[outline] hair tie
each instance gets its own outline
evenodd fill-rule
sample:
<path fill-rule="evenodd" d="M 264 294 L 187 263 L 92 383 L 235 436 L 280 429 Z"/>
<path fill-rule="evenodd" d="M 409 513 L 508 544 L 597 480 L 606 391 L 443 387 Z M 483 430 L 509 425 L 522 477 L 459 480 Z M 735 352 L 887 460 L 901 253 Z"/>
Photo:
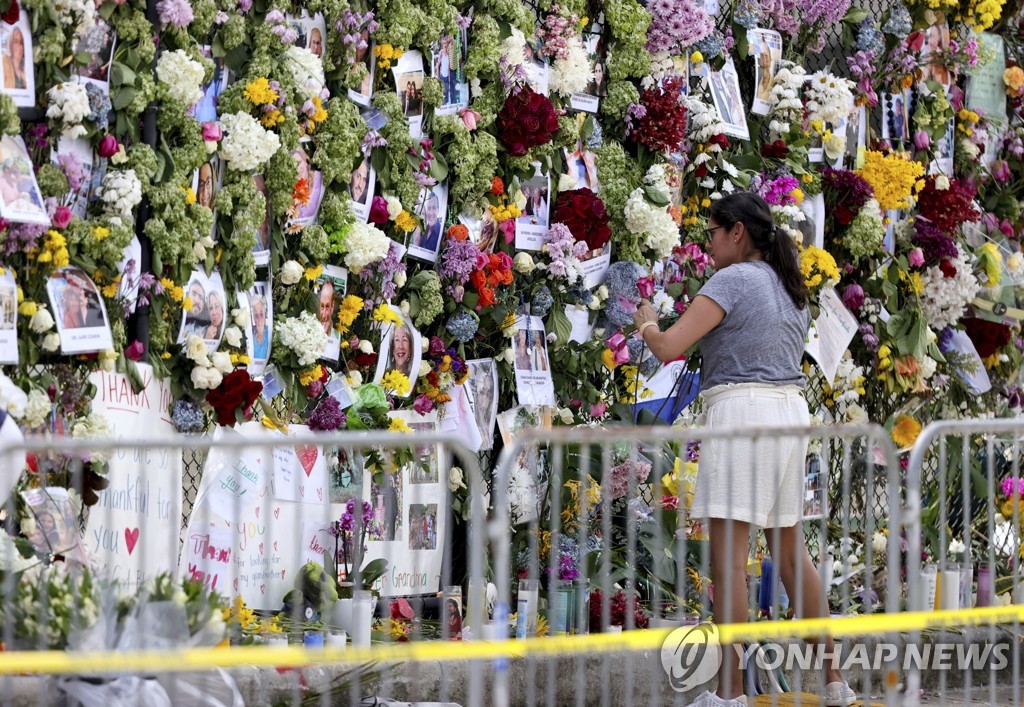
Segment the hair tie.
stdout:
<path fill-rule="evenodd" d="M 774 242 L 775 239 L 778 232 L 778 226 L 773 223 L 769 231 L 768 240 Z"/>

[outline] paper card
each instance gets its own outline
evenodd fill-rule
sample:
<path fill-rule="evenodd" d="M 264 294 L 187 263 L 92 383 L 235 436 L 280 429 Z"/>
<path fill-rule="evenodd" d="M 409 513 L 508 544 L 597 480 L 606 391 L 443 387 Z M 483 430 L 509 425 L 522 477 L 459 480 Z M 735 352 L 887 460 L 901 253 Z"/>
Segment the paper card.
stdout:
<path fill-rule="evenodd" d="M 70 499 L 67 488 L 54 487 L 22 491 L 22 497 L 27 507 L 26 517 L 35 522 L 27 525 L 31 527 L 28 537 L 29 541 L 38 552 L 46 554 L 58 554 L 75 557 L 78 561 L 85 561 L 79 549 L 81 539 L 78 528 L 78 513 Z"/>
<path fill-rule="evenodd" d="M 435 108 L 435 115 L 450 115 L 468 106 L 469 96 L 469 87 L 463 69 L 463 63 L 468 54 L 468 47 L 464 46 L 462 32 L 457 34 L 444 36 L 431 46 L 431 74 L 442 83 L 442 103 Z"/>
<path fill-rule="evenodd" d="M 967 104 L 971 110 L 982 112 L 986 117 L 1002 118 L 1006 116 L 1006 97 L 1005 84 L 1002 77 L 1006 67 L 1004 41 L 1000 35 L 987 32 L 974 35 L 980 45 L 978 50 L 993 54 L 994 59 L 986 63 L 980 63 L 970 71 L 966 94 Z"/>
<path fill-rule="evenodd" d="M 303 522 L 303 527 L 300 547 L 303 564 L 312 561 L 323 565 L 325 552 L 333 555 L 337 552 L 336 547 L 339 541 L 330 531 L 331 526 L 329 523 L 313 522 Z"/>
<path fill-rule="evenodd" d="M 588 289 L 593 289 L 601 285 L 610 266 L 611 253 L 612 247 L 610 239 L 601 249 L 590 251 L 580 258 L 584 277 L 584 286 Z"/>
<path fill-rule="evenodd" d="M 178 336 L 178 343 L 184 345 L 190 335 L 195 334 L 205 341 L 210 355 L 217 350 L 226 325 L 226 297 L 223 282 L 219 273 L 215 271 L 210 276 L 201 268 L 192 272 L 185 292 L 191 306 L 184 314 Z"/>
<path fill-rule="evenodd" d="M 724 125 L 725 134 L 745 140 L 749 140 L 749 130 L 746 119 L 746 113 L 740 91 L 737 72 L 731 56 L 726 62 L 722 70 L 710 72 L 710 84 L 712 96 L 715 106 Z"/>
<path fill-rule="evenodd" d="M 13 136 L 5 134 L 0 139 L 0 216 L 10 221 L 18 223 L 32 223 L 49 226 L 50 221 L 40 189 L 36 180 L 34 166 L 21 135 Z"/>
<path fill-rule="evenodd" d="M 17 285 L 11 271 L 6 271 L 0 277 L 0 364 L 17 364 L 19 359 L 17 332 Z"/>
<path fill-rule="evenodd" d="M 499 393 L 498 382 L 497 365 L 494 358 L 466 360 L 469 371 L 469 377 L 463 387 L 466 391 L 475 424 L 481 439 L 480 450 L 490 450 L 493 445 Z"/>
<path fill-rule="evenodd" d="M 601 25 L 595 22 L 583 36 L 583 44 L 589 60 L 591 79 L 584 92 L 573 94 L 570 99 L 570 104 L 573 109 L 593 113 L 597 113 L 601 97 L 607 96 L 607 76 L 601 30 Z"/>
<path fill-rule="evenodd" d="M 382 338 L 380 349 L 381 354 L 378 359 L 373 382 L 380 383 L 388 371 L 398 371 L 414 382 L 421 363 L 423 338 L 413 325 L 412 320 L 399 313 L 403 321 L 402 325 L 398 326 L 390 325 Z M 406 397 L 412 394 L 411 390 L 404 395 L 399 397 Z"/>
<path fill-rule="evenodd" d="M 545 242 L 545 236 L 548 230 L 550 201 L 551 194 L 549 173 L 541 171 L 540 163 L 534 163 L 535 175 L 520 185 L 521 190 L 526 200 L 526 204 L 516 222 L 515 246 L 517 250 L 541 250 Z"/>
<path fill-rule="evenodd" d="M 47 281 L 47 292 L 61 342 L 62 354 L 90 353 L 113 348 L 113 342 L 105 304 L 97 287 L 83 270 L 76 268 L 63 268 L 56 273 Z"/>
<path fill-rule="evenodd" d="M 208 528 L 191 531 L 185 539 L 184 566 L 185 576 L 193 581 L 199 582 L 210 591 L 228 592 L 234 563 L 234 534 L 227 528 Z"/>
<path fill-rule="evenodd" d="M 443 432 L 455 433 L 461 436 L 461 440 L 467 449 L 478 453 L 485 441 L 477 424 L 475 413 L 469 398 L 468 382 L 464 384 L 455 386 L 452 395 L 452 400 L 444 407 L 445 415 L 438 423 L 438 429 Z M 488 445 L 492 444 L 492 438 L 487 438 Z M 456 460 L 453 464 L 458 465 Z"/>
<path fill-rule="evenodd" d="M 394 76 L 397 94 L 404 114 L 408 120 L 410 134 L 415 139 L 419 139 L 422 135 L 423 107 L 423 96 L 422 91 L 425 74 L 424 69 L 423 54 L 417 50 L 411 50 L 402 54 L 392 70 Z"/>
<path fill-rule="evenodd" d="M 446 183 L 440 183 L 430 188 L 424 187 L 419 194 L 415 207 L 415 214 L 421 218 L 421 224 L 416 227 L 410 235 L 408 252 L 411 257 L 430 262 L 436 262 L 440 248 L 444 238 L 444 221 L 447 208 L 448 192 Z"/>
<path fill-rule="evenodd" d="M 547 347 L 546 334 L 542 318 L 534 316 L 520 316 L 516 323 L 518 330 L 512 341 L 516 387 L 518 400 L 521 405 L 543 405 L 550 406 L 555 404 L 555 399 Z"/>
<path fill-rule="evenodd" d="M 527 77 L 527 82 L 531 89 L 540 94 L 545 95 L 549 95 L 549 88 L 550 68 L 547 60 L 538 56 L 535 42 L 527 42 L 524 54 L 524 64 Z"/>
<path fill-rule="evenodd" d="M 248 369 L 251 375 L 258 376 L 263 373 L 269 360 L 273 333 L 273 302 L 271 285 L 269 281 L 254 282 L 253 286 L 244 296 L 245 303 L 248 307 L 249 317 L 245 334 L 247 353 L 250 359 Z M 266 391 L 267 384 L 265 380 L 263 394 L 269 401 L 276 393 Z M 240 297 L 239 305 L 243 304 Z"/>
<path fill-rule="evenodd" d="M 33 40 L 28 11 L 22 11 L 16 23 L 0 22 L 0 51 L 2 58 L 0 65 L 3 92 L 11 96 L 16 106 L 31 108 L 36 104 L 33 50 Z M 98 17 L 96 24 L 105 23 Z"/>
<path fill-rule="evenodd" d="M 261 397 L 269 402 L 271 400 L 283 391 L 276 369 L 272 364 L 265 369 L 261 378 L 263 389 L 261 392 Z"/>
<path fill-rule="evenodd" d="M 327 337 L 327 342 L 324 349 L 319 358 L 330 361 L 337 361 L 340 355 L 341 338 L 336 326 L 336 318 L 342 302 L 347 293 L 348 272 L 345 268 L 329 265 L 324 265 L 322 274 L 316 280 L 316 292 L 318 303 L 318 319 Z"/>
<path fill-rule="evenodd" d="M 566 317 L 568 318 L 572 327 L 569 338 L 570 341 L 581 343 L 585 343 L 589 341 L 593 333 L 594 326 L 590 321 L 590 313 L 589 309 L 580 307 L 573 305 L 566 305 L 564 309 Z"/>
<path fill-rule="evenodd" d="M 204 467 L 201 493 L 197 494 L 196 507 L 202 505 L 229 522 L 242 517 L 249 511 L 268 490 L 274 467 L 274 453 L 270 446 L 255 446 L 250 448 L 236 449 L 213 448 L 209 453 Z M 214 433 L 214 439 L 237 439 L 239 435 L 268 438 L 260 433 L 264 428 L 260 424 L 260 431 L 254 428 L 255 423 L 247 423 L 236 430 L 218 426 Z"/>
<path fill-rule="evenodd" d="M 804 350 L 817 362 L 829 384 L 833 383 L 841 360 L 857 331 L 858 325 L 856 317 L 851 314 L 833 288 L 828 288 L 821 291 L 819 299 L 819 316 L 813 321 L 809 339 Z"/>
<path fill-rule="evenodd" d="M 774 77 L 781 65 L 783 44 L 781 35 L 777 31 L 764 29 L 754 29 L 746 33 L 750 49 L 750 56 L 754 59 L 755 73 L 755 90 L 751 112 L 758 115 L 767 115 L 771 107 L 770 96 L 774 81 Z"/>

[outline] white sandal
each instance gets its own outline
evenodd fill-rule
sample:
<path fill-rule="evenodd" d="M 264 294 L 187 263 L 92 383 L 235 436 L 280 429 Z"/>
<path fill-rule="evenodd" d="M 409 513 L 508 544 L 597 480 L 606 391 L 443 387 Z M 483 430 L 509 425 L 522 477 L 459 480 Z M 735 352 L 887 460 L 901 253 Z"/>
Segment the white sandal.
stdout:
<path fill-rule="evenodd" d="M 826 707 L 846 707 L 857 701 L 857 694 L 851 689 L 846 681 L 841 682 L 833 682 L 826 685 L 824 694 Z"/>

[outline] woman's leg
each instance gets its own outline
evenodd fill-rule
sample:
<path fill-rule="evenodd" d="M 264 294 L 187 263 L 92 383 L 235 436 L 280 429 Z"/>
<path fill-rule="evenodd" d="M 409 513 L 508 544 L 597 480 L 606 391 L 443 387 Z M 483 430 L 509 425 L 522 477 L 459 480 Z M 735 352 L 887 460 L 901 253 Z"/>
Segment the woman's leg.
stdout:
<path fill-rule="evenodd" d="M 714 617 L 717 624 L 744 623 L 748 621 L 748 593 L 746 575 L 749 547 L 750 523 L 712 518 L 709 526 L 711 562 L 714 585 Z M 742 647 L 737 645 L 736 650 L 729 650 L 730 646 L 722 645 L 722 664 L 719 671 L 718 696 L 724 699 L 731 699 L 744 694 L 742 674 Z"/>
<path fill-rule="evenodd" d="M 820 577 L 805 544 L 802 527 L 798 524 L 791 527 L 764 530 L 772 558 L 798 618 L 818 618 L 827 616 L 827 604 Z M 815 643 L 825 650 L 825 654 L 834 657 L 824 667 L 825 684 L 842 681 L 832 636 L 823 638 L 807 638 L 808 643 Z"/>

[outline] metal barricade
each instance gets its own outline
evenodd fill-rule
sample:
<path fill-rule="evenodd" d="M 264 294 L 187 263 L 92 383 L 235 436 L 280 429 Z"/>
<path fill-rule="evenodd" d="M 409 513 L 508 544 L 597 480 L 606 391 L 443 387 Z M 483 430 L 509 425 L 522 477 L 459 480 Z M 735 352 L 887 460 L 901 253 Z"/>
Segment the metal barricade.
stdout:
<path fill-rule="evenodd" d="M 530 658 L 508 677 L 512 704 L 579 705 L 688 704 L 716 672 L 671 663 L 687 654 L 666 643 L 715 614 L 722 643 L 745 643 L 746 693 L 773 700 L 790 679 L 794 690 L 822 694 L 824 687 L 798 642 L 777 640 L 834 634 L 873 637 L 868 643 L 897 643 L 896 634 L 887 633 L 887 620 L 906 603 L 901 570 L 899 529 L 912 522 L 902 512 L 903 473 L 886 430 L 875 426 L 739 429 L 641 428 L 637 427 L 528 429 L 504 449 L 493 481 L 493 513 L 489 526 L 496 573 L 507 567 L 509 575 L 496 574 L 499 603 L 515 608 L 518 636 L 531 636 L 536 629 L 570 636 L 557 642 L 562 653 L 557 660 Z M 726 545 L 739 549 L 714 556 L 703 521 L 687 513 L 698 447 L 702 465 L 712 456 L 720 469 L 729 469 L 713 498 L 697 501 L 721 516 L 743 507 L 764 515 L 763 500 L 775 494 L 781 473 L 794 468 L 792 455 L 798 454 L 798 497 L 769 510 L 766 526 L 794 525 L 817 537 L 818 562 L 787 565 L 786 539 L 799 539 L 795 531 L 771 531 L 748 538 L 763 564 L 748 561 L 746 526 L 725 525 Z M 851 682 L 862 696 L 887 689 L 890 701 L 896 701 L 895 655 L 859 671 Z M 723 607 L 748 566 L 751 579 L 742 603 L 746 610 L 727 612 Z M 828 611 L 816 598 L 802 596 L 812 573 L 830 586 Z M 829 466 L 844 490 L 839 508 L 827 508 Z M 787 605 L 804 607 L 803 615 L 837 617 L 832 621 L 784 621 Z M 863 513 L 880 499 L 887 509 L 886 528 L 876 526 L 874 513 Z M 766 544 L 778 548 L 785 564 L 767 562 Z M 797 590 L 789 603 L 780 587 L 780 575 Z M 709 570 L 715 561 L 731 570 L 716 580 Z M 855 486 L 878 499 L 852 499 L 849 490 Z M 810 442 L 813 453 L 806 468 L 802 449 Z M 769 620 L 746 624 L 748 612 Z M 838 617 L 876 614 L 869 620 Z M 839 654 L 856 645 L 847 640 Z M 783 657 L 788 669 L 773 665 Z M 656 631 L 630 631 L 647 625 Z"/>
<path fill-rule="evenodd" d="M 0 637 L 5 649 L 0 665 L 0 703 L 109 704 L 118 697 L 125 704 L 238 704 L 360 704 L 367 695 L 485 704 L 483 663 L 457 642 L 466 600 L 466 626 L 483 627 L 486 555 L 484 523 L 487 487 L 474 456 L 454 436 L 442 434 L 272 432 L 250 422 L 247 434 L 222 429 L 214 438 L 167 437 L 117 442 L 65 438 L 35 439 L 0 451 L 0 469 L 21 469 L 27 452 L 35 470 L 2 507 L 7 530 L 0 545 Z M 186 449 L 204 453 L 206 461 L 189 522 L 180 530 L 181 483 L 175 463 Z M 449 648 L 467 664 L 456 676 L 430 657 Z M 206 598 L 212 591 L 229 600 L 238 595 L 247 601 L 222 608 Z M 111 464 L 106 485 L 89 468 L 105 459 Z M 169 499 L 167 477 L 176 484 L 177 504 Z M 374 606 L 379 633 L 369 634 Z M 382 592 L 376 603 L 364 587 Z M 232 646 L 220 645 L 226 627 Z M 181 578 L 194 580 L 183 594 Z M 94 503 L 81 512 L 82 497 Z M 333 601 L 339 591 L 349 602 Z M 170 571 L 155 577 L 153 568 Z"/>
<path fill-rule="evenodd" d="M 936 674 L 923 686 L 938 691 L 941 697 L 935 704 L 946 704 L 946 695 L 962 691 L 955 699 L 957 704 L 977 698 L 990 704 L 1022 704 L 1021 669 L 1021 620 L 1024 616 L 1024 575 L 1021 571 L 1021 531 L 1024 514 L 1021 457 L 1024 452 L 1024 420 L 937 421 L 923 429 L 909 457 L 906 491 L 909 513 L 922 521 L 910 537 L 914 551 L 908 553 L 907 573 L 912 609 L 924 612 L 938 611 L 945 617 L 932 623 L 939 634 L 937 642 L 997 651 L 995 659 L 966 661 L 958 655 L 958 664 Z M 993 617 L 992 607 L 1007 603 L 1018 610 L 1008 610 L 1000 621 Z"/>

